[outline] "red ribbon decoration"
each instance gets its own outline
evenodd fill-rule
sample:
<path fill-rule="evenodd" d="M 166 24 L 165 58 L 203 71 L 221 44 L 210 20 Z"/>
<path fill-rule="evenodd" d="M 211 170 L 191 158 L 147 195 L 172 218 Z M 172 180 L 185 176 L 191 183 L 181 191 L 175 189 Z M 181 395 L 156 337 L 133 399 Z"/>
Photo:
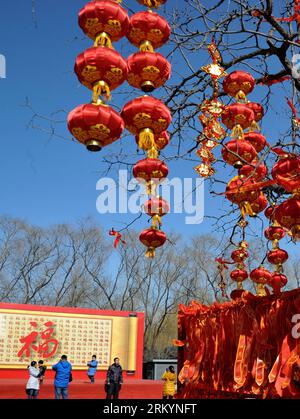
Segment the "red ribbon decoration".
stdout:
<path fill-rule="evenodd" d="M 300 301 L 300 289 L 258 298 L 245 290 L 239 299 L 231 302 L 217 303 L 207 306 L 195 301 L 188 306 L 180 305 L 178 316 L 178 343 L 185 342 L 185 346 L 181 346 L 178 367 L 180 372 L 179 379 L 178 398 L 216 398 L 276 398 L 281 397 L 299 399 L 300 390 L 294 383 L 293 369 L 300 364 L 300 340 L 292 336 L 291 329 L 291 320 L 295 314 L 299 313 Z"/>
<path fill-rule="evenodd" d="M 298 23 L 300 23 L 300 2 L 299 0 L 295 0 L 294 9 L 294 14 L 291 16 L 287 18 L 276 18 L 272 16 L 272 18 L 279 22 L 291 22 L 295 21 Z M 258 17 L 262 16 L 262 13 L 258 9 L 254 9 L 251 14 L 252 14 L 253 17 Z M 263 21 L 266 22 L 268 21 L 264 19 Z"/>
<path fill-rule="evenodd" d="M 109 235 L 111 236 L 115 236 L 116 237 L 114 243 L 114 248 L 117 248 L 121 240 L 121 243 L 125 245 L 126 243 L 125 241 L 121 239 L 122 235 L 118 232 L 113 229 L 115 228 L 113 228 L 109 231 Z"/>
<path fill-rule="evenodd" d="M 297 113 L 297 111 L 295 107 L 291 101 L 290 102 L 289 98 L 285 98 L 287 99 L 287 102 L 292 111 L 293 115 L 293 120 L 299 127 L 300 125 L 300 118 L 298 118 Z"/>
<path fill-rule="evenodd" d="M 272 79 L 271 80 L 269 76 L 265 76 L 260 83 L 262 85 L 272 86 L 272 85 L 284 82 L 285 81 L 290 79 L 290 76 L 283 76 L 278 78 Z"/>
<path fill-rule="evenodd" d="M 287 18 L 282 18 L 276 19 L 277 21 L 284 22 L 288 22 L 297 21 L 295 22 L 300 23 L 300 4 L 299 0 L 295 0 L 294 9 L 294 13 L 291 17 Z"/>

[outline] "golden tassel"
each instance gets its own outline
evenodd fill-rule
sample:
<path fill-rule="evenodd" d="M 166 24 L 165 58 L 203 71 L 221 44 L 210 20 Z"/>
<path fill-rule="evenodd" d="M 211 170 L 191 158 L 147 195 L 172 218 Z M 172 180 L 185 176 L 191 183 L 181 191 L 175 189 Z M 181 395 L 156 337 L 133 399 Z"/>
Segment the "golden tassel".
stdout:
<path fill-rule="evenodd" d="M 250 126 L 249 131 L 252 132 L 258 131 L 258 132 L 260 131 L 260 127 L 256 121 L 253 121 Z"/>
<path fill-rule="evenodd" d="M 239 91 L 238 91 L 235 97 L 237 101 L 244 101 L 246 100 L 246 96 L 244 92 L 241 90 Z"/>
<path fill-rule="evenodd" d="M 147 151 L 147 157 L 150 158 L 157 158 L 158 156 L 158 149 L 157 151 L 156 147 L 152 147 L 151 149 Z"/>
<path fill-rule="evenodd" d="M 110 89 L 107 83 L 103 81 L 98 81 L 93 87 L 93 103 L 97 103 L 99 99 L 99 95 L 100 96 L 104 95 L 108 101 L 109 100 L 111 99 L 111 94 Z"/>
<path fill-rule="evenodd" d="M 140 51 L 143 52 L 154 52 L 154 48 L 152 44 L 149 40 L 145 40 L 147 41 L 143 41 L 140 45 Z"/>
<path fill-rule="evenodd" d="M 162 224 L 161 218 L 160 215 L 157 214 L 152 217 L 152 226 L 154 229 L 158 229 Z"/>
<path fill-rule="evenodd" d="M 155 142 L 154 139 L 155 138 L 154 135 L 153 131 L 149 128 L 144 128 L 146 129 L 141 130 L 139 134 L 139 147 L 144 150 L 149 150 L 154 147 Z"/>
<path fill-rule="evenodd" d="M 255 216 L 256 215 L 251 206 L 249 202 L 246 201 L 242 203 L 240 207 L 241 214 L 244 218 L 246 214 L 251 216 Z"/>
<path fill-rule="evenodd" d="M 155 256 L 155 248 L 151 247 L 149 247 L 146 252 L 145 257 L 150 258 L 154 258 Z"/>
<path fill-rule="evenodd" d="M 148 182 L 147 183 L 147 194 L 150 195 L 154 195 L 152 196 L 156 195 L 156 192 L 157 186 L 152 180 Z"/>
<path fill-rule="evenodd" d="M 244 139 L 244 131 L 240 124 L 238 124 L 234 126 L 231 134 L 231 137 L 239 139 Z"/>
<path fill-rule="evenodd" d="M 153 8 L 151 7 L 158 8 L 161 6 L 161 0 L 146 0 L 145 3 L 145 5 L 149 8 Z"/>
<path fill-rule="evenodd" d="M 114 49 L 112 45 L 112 42 L 110 36 L 105 32 L 103 32 L 96 36 L 94 44 L 94 47 L 107 47 L 111 49 Z"/>
<path fill-rule="evenodd" d="M 267 295 L 265 289 L 264 284 L 259 283 L 258 285 L 257 283 L 256 291 L 258 296 L 262 297 Z"/>

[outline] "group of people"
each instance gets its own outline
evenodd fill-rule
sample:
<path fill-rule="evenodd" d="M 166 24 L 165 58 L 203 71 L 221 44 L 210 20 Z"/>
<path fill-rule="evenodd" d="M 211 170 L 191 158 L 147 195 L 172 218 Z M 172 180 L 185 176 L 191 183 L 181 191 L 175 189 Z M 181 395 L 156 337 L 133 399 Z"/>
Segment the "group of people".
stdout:
<path fill-rule="evenodd" d="M 55 371 L 55 378 L 54 382 L 55 392 L 55 399 L 68 399 L 68 392 L 69 384 L 72 380 L 72 365 L 67 359 L 67 355 L 62 355 L 60 361 L 56 364 L 52 366 L 52 370 Z M 41 359 L 38 363 L 36 361 L 32 361 L 28 367 L 29 377 L 26 387 L 26 392 L 28 396 L 28 399 L 37 399 L 40 387 L 43 382 L 47 367 Z M 123 382 L 123 373 L 119 358 L 114 358 L 114 362 L 107 370 L 105 385 L 107 399 L 118 399 L 121 385 Z M 163 374 L 162 379 L 164 381 L 163 394 L 164 399 L 173 398 L 176 390 L 176 374 L 173 366 L 169 366 Z M 96 355 L 93 355 L 91 361 L 87 363 L 88 369 L 87 374 L 91 384 L 95 384 L 95 376 L 97 371 L 98 363 Z"/>
<path fill-rule="evenodd" d="M 55 386 L 55 399 L 68 399 L 68 390 L 69 384 L 72 380 L 72 365 L 67 359 L 67 355 L 62 355 L 60 361 L 56 364 L 52 366 L 52 370 L 55 371 L 54 388 Z M 43 381 L 47 367 L 46 367 L 41 359 L 38 363 L 34 361 L 28 366 L 29 378 L 26 385 L 26 394 L 28 395 L 28 399 L 37 399 L 40 387 Z M 120 387 L 123 382 L 122 368 L 120 364 L 119 358 L 114 358 L 114 362 L 108 369 L 105 384 L 107 396 L 106 398 L 109 399 L 113 398 L 118 400 L 119 396 Z M 95 384 L 95 376 L 97 371 L 98 363 L 96 355 L 93 355 L 91 361 L 87 363 L 88 369 L 87 374 L 90 380 L 91 384 Z"/>

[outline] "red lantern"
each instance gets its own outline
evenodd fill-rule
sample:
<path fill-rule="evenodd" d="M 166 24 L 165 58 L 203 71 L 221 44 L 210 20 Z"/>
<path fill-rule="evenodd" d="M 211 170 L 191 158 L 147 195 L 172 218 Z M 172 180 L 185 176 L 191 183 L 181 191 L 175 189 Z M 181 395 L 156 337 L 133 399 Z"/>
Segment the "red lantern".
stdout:
<path fill-rule="evenodd" d="M 272 221 L 273 221 L 275 213 L 275 208 L 276 210 L 277 206 L 273 205 L 269 207 L 265 210 L 266 211 L 264 213 L 265 217 Z"/>
<path fill-rule="evenodd" d="M 150 8 L 158 8 L 165 3 L 166 3 L 167 0 L 138 0 L 139 3 Z"/>
<path fill-rule="evenodd" d="M 133 176 L 138 179 L 145 181 L 148 187 L 148 191 L 151 192 L 151 187 L 153 184 L 156 185 L 161 181 L 167 177 L 169 172 L 167 165 L 162 161 L 158 159 L 150 158 L 146 158 L 136 163 L 133 169 Z"/>
<path fill-rule="evenodd" d="M 261 134 L 257 132 L 248 132 L 244 134 L 244 139 L 246 140 L 253 145 L 255 149 L 258 153 L 261 152 L 264 148 L 266 144 L 266 137 Z"/>
<path fill-rule="evenodd" d="M 237 263 L 243 262 L 249 255 L 247 250 L 245 249 L 236 249 L 238 250 L 234 250 L 231 254 L 231 257 L 234 262 Z"/>
<path fill-rule="evenodd" d="M 145 92 L 151 92 L 155 89 L 160 87 L 166 83 L 169 79 L 171 75 L 171 66 L 167 59 L 162 55 L 158 53 L 152 52 L 139 52 L 132 55 L 128 58 L 128 83 L 132 86 L 136 88 L 140 89 Z"/>
<path fill-rule="evenodd" d="M 152 217 L 156 215 L 163 216 L 167 214 L 170 210 L 170 206 L 168 202 L 160 197 L 157 197 L 153 196 L 145 203 L 144 208 L 145 212 L 150 216 Z"/>
<path fill-rule="evenodd" d="M 239 168 L 243 166 L 246 162 L 250 163 L 258 156 L 253 146 L 248 142 L 244 140 L 232 140 L 225 144 L 225 145 L 222 149 L 222 156 L 225 162 L 235 167 L 235 168 Z"/>
<path fill-rule="evenodd" d="M 235 177 L 228 183 L 225 194 L 227 199 L 236 204 L 239 205 L 241 211 L 243 215 L 246 214 L 253 215 L 253 211 L 251 207 L 251 203 L 255 201 L 259 196 L 260 192 L 257 190 L 247 190 L 247 186 L 251 186 L 256 183 L 251 180 L 244 180 L 238 177 Z"/>
<path fill-rule="evenodd" d="M 280 240 L 285 236 L 285 231 L 282 227 L 272 226 L 266 229 L 264 234 L 267 239 L 271 241 Z"/>
<path fill-rule="evenodd" d="M 96 45 L 111 46 L 111 41 L 117 41 L 127 34 L 129 27 L 129 20 L 128 13 L 116 1 L 108 0 L 100 0 L 87 3 L 79 13 L 78 19 L 79 25 L 85 34 L 89 37 L 96 40 Z"/>
<path fill-rule="evenodd" d="M 161 231 L 154 228 L 143 230 L 139 238 L 142 244 L 144 245 L 148 248 L 146 253 L 146 257 L 152 258 L 155 257 L 155 249 L 159 247 L 163 246 L 167 239 L 167 237 L 165 233 Z"/>
<path fill-rule="evenodd" d="M 268 204 L 268 201 L 265 195 L 261 192 L 259 196 L 254 202 L 250 204 L 253 213 L 252 216 L 256 216 L 259 213 L 265 210 Z"/>
<path fill-rule="evenodd" d="M 171 31 L 170 27 L 167 21 L 162 17 L 156 13 L 148 11 L 140 12 L 133 15 L 130 20 L 130 26 L 127 35 L 128 40 L 142 51 L 153 51 L 158 48 L 165 44 L 169 39 Z"/>
<path fill-rule="evenodd" d="M 255 269 L 250 273 L 250 277 L 252 281 L 258 284 L 266 284 L 270 279 L 272 275 L 272 273 L 267 270 L 262 266 L 260 267 Z"/>
<path fill-rule="evenodd" d="M 97 101 L 98 96 L 105 93 L 109 99 L 110 95 L 110 91 L 115 89 L 123 83 L 127 78 L 128 69 L 126 60 L 116 51 L 105 47 L 92 47 L 83 52 L 76 58 L 75 71 L 80 82 L 88 88 L 94 91 L 94 102 Z"/>
<path fill-rule="evenodd" d="M 252 75 L 244 71 L 235 71 L 226 76 L 223 83 L 223 88 L 226 93 L 231 96 L 244 100 L 247 95 L 252 92 L 255 86 L 255 80 Z"/>
<path fill-rule="evenodd" d="M 285 201 L 281 205 L 277 206 L 274 212 L 274 219 L 283 227 L 291 231 L 292 237 L 296 240 L 300 240 L 300 200 L 298 196 L 295 196 Z"/>
<path fill-rule="evenodd" d="M 279 248 L 268 252 L 267 258 L 270 264 L 281 265 L 287 261 L 289 256 L 287 252 L 284 250 Z"/>
<path fill-rule="evenodd" d="M 295 192 L 300 189 L 300 156 L 288 156 L 290 157 L 280 159 L 274 166 L 272 170 L 272 175 L 275 181 L 289 192 Z"/>
<path fill-rule="evenodd" d="M 233 271 L 230 274 L 231 279 L 236 282 L 240 283 L 244 281 L 248 278 L 248 272 L 242 269 L 237 269 Z"/>
<path fill-rule="evenodd" d="M 152 217 L 153 221 L 153 226 L 157 226 L 162 224 L 161 221 L 161 217 L 167 214 L 170 210 L 170 206 L 168 202 L 160 197 L 158 197 L 152 196 L 146 203 L 144 206 L 145 213 Z"/>
<path fill-rule="evenodd" d="M 256 269 L 255 269 L 250 273 L 250 277 L 253 282 L 257 284 L 257 294 L 260 296 L 265 296 L 266 294 L 264 287 L 270 280 L 272 276 L 272 273 L 267 270 L 262 266 Z"/>
<path fill-rule="evenodd" d="M 259 165 L 256 161 L 252 161 L 251 165 L 245 165 L 239 169 L 239 176 L 241 176 L 245 178 L 251 178 L 256 181 L 260 181 L 264 179 L 266 176 L 268 172 L 267 168 L 264 163 L 259 163 Z"/>
<path fill-rule="evenodd" d="M 68 117 L 68 127 L 73 136 L 80 142 L 86 145 L 87 149 L 91 151 L 100 151 L 101 148 L 117 140 L 121 135 L 124 129 L 124 122 L 120 115 L 115 110 L 108 106 L 92 104 L 86 104 L 78 107 L 71 111 Z"/>
<path fill-rule="evenodd" d="M 252 109 L 254 113 L 255 121 L 258 122 L 263 118 L 264 114 L 264 109 L 262 105 L 258 103 L 252 102 L 250 102 L 246 105 L 251 109 Z"/>
<path fill-rule="evenodd" d="M 163 131 L 163 132 L 155 136 L 155 143 L 158 150 L 161 150 L 165 148 L 170 142 L 170 136 L 167 131 Z"/>
<path fill-rule="evenodd" d="M 222 114 L 222 121 L 227 128 L 233 130 L 232 135 L 240 138 L 244 138 L 244 134 L 243 130 L 250 127 L 254 120 L 254 112 L 244 104 L 236 103 L 231 105 L 227 106 Z"/>
<path fill-rule="evenodd" d="M 285 286 L 287 284 L 288 280 L 286 276 L 282 274 L 278 273 L 273 273 L 270 280 L 268 281 L 268 285 L 273 288 L 273 293 L 276 294 L 280 293 L 281 292 L 281 288 Z"/>
<path fill-rule="evenodd" d="M 121 115 L 124 119 L 126 128 L 134 135 L 139 135 L 139 147 L 145 150 L 149 150 L 155 147 L 155 134 L 158 135 L 167 129 L 172 120 L 169 108 L 165 106 L 163 102 L 153 97 L 146 96 L 135 99 L 126 104 L 122 111 Z"/>

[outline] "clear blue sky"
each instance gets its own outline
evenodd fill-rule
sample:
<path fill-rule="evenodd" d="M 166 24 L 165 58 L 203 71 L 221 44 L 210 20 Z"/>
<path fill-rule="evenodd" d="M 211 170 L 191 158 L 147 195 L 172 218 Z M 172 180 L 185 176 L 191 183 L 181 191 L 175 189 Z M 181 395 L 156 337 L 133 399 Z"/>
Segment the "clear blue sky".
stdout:
<path fill-rule="evenodd" d="M 48 115 L 59 110 L 69 111 L 81 103 L 87 103 L 90 99 L 90 92 L 79 84 L 73 70 L 75 56 L 91 45 L 90 39 L 85 38 L 77 24 L 77 13 L 87 1 L 81 0 L 64 1 L 58 0 L 36 0 L 36 13 L 37 27 L 33 24 L 30 0 L 18 0 L 11 2 L 6 2 L 1 6 L 0 27 L 0 54 L 5 55 L 7 62 L 7 78 L 0 81 L 1 136 L 0 143 L 0 213 L 23 218 L 32 223 L 43 226 L 63 222 L 72 222 L 89 215 L 94 216 L 99 223 L 108 229 L 112 226 L 118 228 L 133 218 L 122 215 L 97 215 L 95 204 L 97 196 L 96 185 L 101 167 L 99 155 L 86 152 L 83 147 L 73 142 L 63 122 L 57 131 L 66 139 L 48 138 L 48 134 L 27 127 L 33 113 L 24 106 L 27 96 L 31 105 L 39 114 Z M 284 91 L 275 90 L 278 94 L 274 101 L 274 113 L 266 117 L 263 124 L 263 132 L 270 138 L 282 130 L 282 125 L 287 123 L 287 117 L 283 113 L 284 106 Z M 185 226 L 183 216 L 171 215 L 165 218 L 165 232 L 176 231 L 190 236 L 195 233 L 209 232 L 212 225 L 209 220 L 198 226 Z M 171 174 L 176 176 L 197 177 L 193 169 L 194 163 L 178 161 L 170 164 Z M 209 198 L 206 187 L 206 198 L 205 215 L 217 215 L 224 204 L 223 198 Z M 209 61 L 207 52 L 196 52 L 193 64 L 201 66 Z M 125 55 L 135 51 L 125 40 L 117 44 L 117 49 Z M 258 86 L 256 94 L 252 95 L 251 99 L 259 101 L 265 91 L 263 87 Z M 134 0 L 129 0 L 125 3 L 136 11 L 143 9 Z M 146 216 L 135 225 L 138 230 L 147 224 Z M 135 147 L 133 137 L 126 137 L 128 147 Z M 53 117 L 65 121 L 66 113 L 60 112 Z M 175 72 L 185 71 L 179 62 Z M 229 180 L 229 171 L 219 175 Z M 115 151 L 121 146 L 116 143 L 110 147 Z M 168 2 L 179 6 L 180 2 L 172 0 Z M 119 99 L 113 94 L 113 103 Z M 122 89 L 126 89 L 127 83 Z"/>

